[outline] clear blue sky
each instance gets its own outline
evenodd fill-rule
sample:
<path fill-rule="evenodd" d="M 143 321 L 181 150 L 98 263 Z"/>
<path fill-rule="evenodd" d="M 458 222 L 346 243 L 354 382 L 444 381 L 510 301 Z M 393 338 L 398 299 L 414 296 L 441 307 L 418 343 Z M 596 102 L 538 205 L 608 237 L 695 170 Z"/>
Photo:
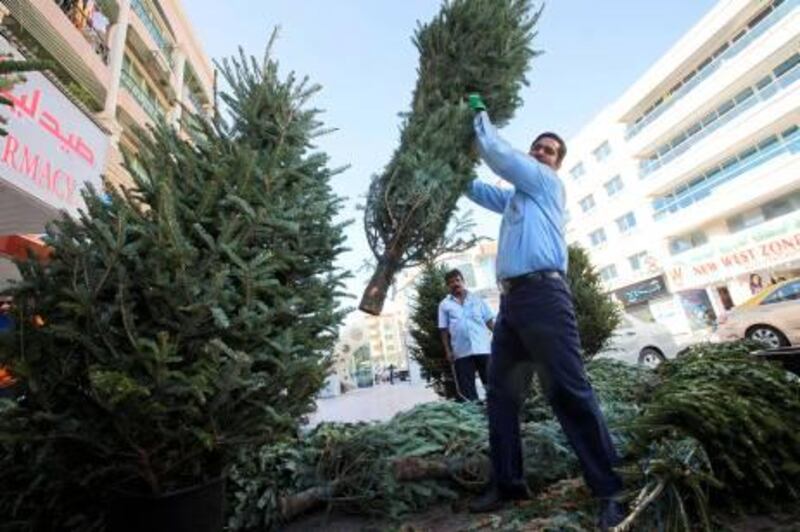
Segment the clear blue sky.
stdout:
<path fill-rule="evenodd" d="M 240 44 L 247 52 L 260 56 L 274 26 L 282 27 L 275 53 L 285 71 L 293 70 L 324 86 L 313 103 L 326 111 L 322 118 L 338 131 L 320 140 L 319 147 L 331 154 L 333 165 L 351 164 L 349 171 L 337 177 L 333 185 L 337 193 L 349 199 L 343 217 L 356 220 L 348 229 L 350 251 L 341 261 L 343 266 L 354 271 L 370 253 L 363 235 L 361 212 L 355 209 L 365 192 L 371 175 L 380 171 L 397 145 L 399 120 L 397 114 L 407 109 L 416 77 L 417 53 L 410 40 L 417 20 L 427 21 L 439 8 L 440 0 L 226 0 L 185 0 L 185 6 L 208 55 L 217 58 L 233 55 Z M 663 1 L 641 0 L 550 0 L 541 19 L 535 47 L 546 52 L 534 60 L 529 76 L 531 84 L 523 93 L 525 104 L 503 134 L 515 145 L 526 147 L 535 132 L 546 129 L 561 132 L 566 139 L 578 132 L 583 124 L 615 99 L 714 5 L 717 0 L 681 0 Z M 479 234 L 496 237 L 497 219 L 475 211 Z M 367 272 L 358 274 L 349 287 L 359 298 Z"/>

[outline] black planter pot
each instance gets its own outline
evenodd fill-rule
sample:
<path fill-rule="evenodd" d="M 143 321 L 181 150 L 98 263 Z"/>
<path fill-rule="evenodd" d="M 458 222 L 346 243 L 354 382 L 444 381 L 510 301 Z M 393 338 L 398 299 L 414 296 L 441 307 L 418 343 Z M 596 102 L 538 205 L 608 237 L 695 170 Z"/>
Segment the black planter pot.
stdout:
<path fill-rule="evenodd" d="M 220 478 L 207 483 L 159 496 L 121 496 L 111 507 L 107 522 L 107 532 L 222 532 L 224 517 L 224 479 Z"/>

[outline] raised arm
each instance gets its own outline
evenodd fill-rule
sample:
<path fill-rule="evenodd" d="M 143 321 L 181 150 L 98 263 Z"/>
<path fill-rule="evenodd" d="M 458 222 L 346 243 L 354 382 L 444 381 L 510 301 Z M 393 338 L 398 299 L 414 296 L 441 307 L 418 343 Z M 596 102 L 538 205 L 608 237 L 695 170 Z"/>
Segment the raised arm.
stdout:
<path fill-rule="evenodd" d="M 479 112 L 474 119 L 474 124 L 479 152 L 486 163 L 498 176 L 514 185 L 516 189 L 531 195 L 538 193 L 546 180 L 549 169 L 531 157 L 512 148 L 510 144 L 500 137 L 485 110 Z"/>
<path fill-rule="evenodd" d="M 476 178 L 470 183 L 466 194 L 469 199 L 481 206 L 494 212 L 502 214 L 508 202 L 513 195 L 513 191 L 504 189 L 482 182 Z"/>

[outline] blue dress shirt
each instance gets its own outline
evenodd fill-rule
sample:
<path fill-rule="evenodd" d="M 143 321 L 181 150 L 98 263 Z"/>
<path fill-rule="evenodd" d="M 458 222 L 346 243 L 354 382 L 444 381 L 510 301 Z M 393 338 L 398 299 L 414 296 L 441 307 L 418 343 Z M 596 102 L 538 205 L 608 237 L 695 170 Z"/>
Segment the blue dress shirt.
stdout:
<path fill-rule="evenodd" d="M 438 319 L 439 329 L 448 329 L 454 359 L 475 355 L 488 355 L 491 351 L 491 335 L 486 323 L 494 317 L 493 313 L 487 303 L 480 297 L 468 291 L 462 304 L 452 295 L 446 296 L 440 303 L 438 309 Z"/>
<path fill-rule="evenodd" d="M 514 186 L 513 190 L 504 189 L 484 183 L 476 179 L 471 182 L 467 195 L 475 203 L 502 215 L 497 256 L 497 279 L 501 280 L 539 270 L 558 270 L 566 274 L 568 258 L 564 233 L 565 192 L 563 183 L 553 170 L 530 156 L 515 150 L 499 136 L 486 111 L 477 114 L 474 123 L 479 153 L 491 170 L 500 177 Z"/>

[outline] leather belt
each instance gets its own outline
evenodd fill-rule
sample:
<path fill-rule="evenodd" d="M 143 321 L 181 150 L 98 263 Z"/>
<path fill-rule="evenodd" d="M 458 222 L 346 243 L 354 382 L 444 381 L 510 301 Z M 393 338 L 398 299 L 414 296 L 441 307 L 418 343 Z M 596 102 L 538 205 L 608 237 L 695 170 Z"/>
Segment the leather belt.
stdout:
<path fill-rule="evenodd" d="M 559 279 L 564 280 L 565 278 L 564 274 L 558 270 L 540 270 L 501 280 L 499 284 L 503 294 L 507 294 L 515 288 L 524 284 L 541 281 L 547 279 Z"/>

